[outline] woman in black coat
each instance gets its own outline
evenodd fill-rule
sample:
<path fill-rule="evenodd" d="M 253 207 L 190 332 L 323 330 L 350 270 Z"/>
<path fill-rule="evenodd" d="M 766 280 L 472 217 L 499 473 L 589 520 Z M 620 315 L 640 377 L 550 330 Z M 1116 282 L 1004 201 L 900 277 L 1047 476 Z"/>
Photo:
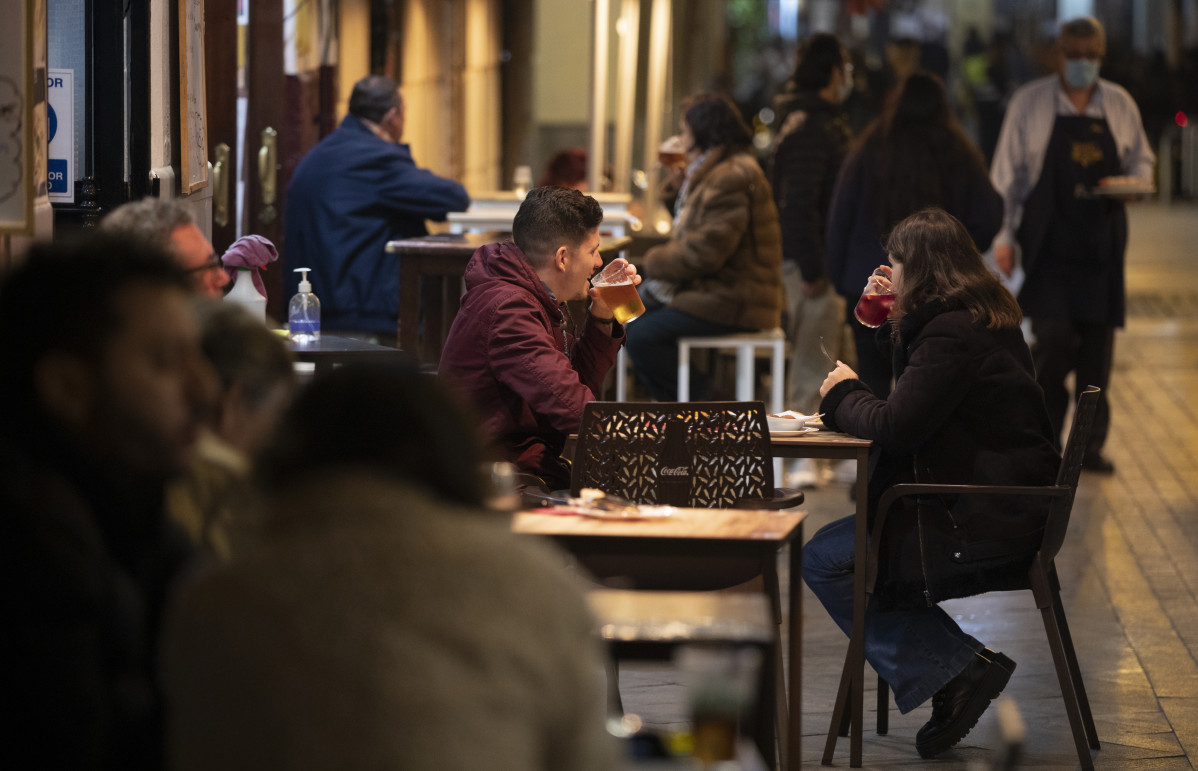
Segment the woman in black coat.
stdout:
<path fill-rule="evenodd" d="M 923 209 L 899 223 L 887 240 L 892 284 L 898 294 L 890 320 L 895 386 L 888 398 L 879 398 L 842 362 L 821 386 L 823 420 L 830 428 L 874 440 L 869 489 L 871 520 L 882 491 L 899 482 L 1029 485 L 1052 484 L 1059 462 L 1042 392 L 1036 383 L 1030 353 L 1020 331 L 1020 306 L 984 265 L 965 226 L 942 209 Z M 893 690 L 903 714 L 932 697 L 933 717 L 916 735 L 920 756 L 933 757 L 962 739 L 1006 683 L 1016 664 L 963 632 L 936 604 L 940 600 L 1019 586 L 1039 544 L 1048 508 L 1012 498 L 972 496 L 960 499 L 908 498 L 889 512 L 880 559 L 878 583 L 866 617 L 866 657 Z M 854 521 L 850 516 L 821 528 L 803 550 L 804 579 L 846 633 L 851 629 Z"/>

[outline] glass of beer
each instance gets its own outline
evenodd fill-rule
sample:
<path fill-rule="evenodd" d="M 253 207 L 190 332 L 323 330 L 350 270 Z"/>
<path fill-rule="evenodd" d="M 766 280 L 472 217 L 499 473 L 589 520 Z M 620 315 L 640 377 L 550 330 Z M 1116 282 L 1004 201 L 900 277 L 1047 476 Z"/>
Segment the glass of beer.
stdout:
<path fill-rule="evenodd" d="M 760 682 L 760 651 L 755 648 L 738 648 L 730 646 L 688 645 L 680 648 L 675 655 L 675 661 L 687 690 L 690 712 L 693 743 L 692 755 L 708 768 L 735 759 L 742 718 L 753 704 Z"/>
<path fill-rule="evenodd" d="M 663 167 L 667 168 L 685 164 L 686 158 L 686 151 L 679 136 L 675 135 L 668 138 L 659 145 L 658 154 L 659 161 Z"/>
<path fill-rule="evenodd" d="M 623 258 L 616 258 L 606 265 L 601 272 L 591 279 L 592 286 L 597 289 L 602 299 L 612 310 L 617 321 L 623 325 L 639 317 L 645 312 L 645 308 L 631 277 L 626 272 L 627 261 Z"/>
<path fill-rule="evenodd" d="M 880 266 L 870 275 L 865 288 L 854 310 L 855 317 L 863 325 L 872 328 L 877 328 L 886 321 L 889 316 L 895 300 L 895 292 L 890 281 L 889 267 Z"/>

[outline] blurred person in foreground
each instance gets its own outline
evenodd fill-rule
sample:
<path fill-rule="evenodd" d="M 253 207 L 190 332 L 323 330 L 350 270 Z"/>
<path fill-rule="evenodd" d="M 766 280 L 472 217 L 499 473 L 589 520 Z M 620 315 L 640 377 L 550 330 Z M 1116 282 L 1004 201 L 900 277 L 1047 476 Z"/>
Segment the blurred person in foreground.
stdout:
<path fill-rule="evenodd" d="M 227 558 L 254 537 L 258 517 L 257 502 L 250 484 L 251 462 L 273 433 L 280 416 L 289 404 L 295 388 L 293 357 L 282 339 L 239 305 L 221 301 L 201 308 L 203 352 L 216 371 L 220 386 L 214 414 L 200 435 L 195 454 L 185 473 L 168 488 L 168 512 L 193 540 L 221 558 Z"/>
<path fill-rule="evenodd" d="M 896 381 L 888 398 L 879 397 L 842 362 L 829 374 L 821 389 L 825 426 L 874 441 L 868 491 L 871 528 L 881 494 L 894 484 L 912 482 L 989 485 L 1052 485 L 1059 465 L 1050 422 L 1021 329 L 1019 305 L 985 265 L 964 225 L 941 209 L 919 211 L 898 224 L 887 239 L 889 281 L 898 293 L 890 323 L 882 325 L 890 334 Z M 876 589 L 865 612 L 865 657 L 894 691 L 897 706 L 904 715 L 931 698 L 932 718 L 916 733 L 916 748 L 922 758 L 936 757 L 964 737 L 1008 681 L 1016 663 L 965 633 L 935 602 L 1026 585 L 1026 570 L 1039 547 L 1049 507 L 1019 497 L 905 498 L 890 510 L 883 536 Z M 854 515 L 822 527 L 803 549 L 803 577 L 842 631 L 852 632 Z"/>
<path fill-rule="evenodd" d="M 480 247 L 465 268 L 466 291 L 443 348 L 438 374 L 475 408 L 482 421 L 483 436 L 499 445 L 505 457 L 523 472 L 538 477 L 550 491 L 569 487 L 569 469 L 560 456 L 568 434 L 579 431 L 584 405 L 597 398 L 624 338 L 624 328 L 588 280 L 603 265 L 598 250 L 602 209 L 594 199 L 572 188 L 543 187 L 530 190 L 513 220 L 513 240 Z M 591 301 L 581 330 L 574 334 L 565 331 L 567 301 Z M 631 264 L 626 268 L 635 285 L 641 280 Z"/>
<path fill-rule="evenodd" d="M 827 240 L 828 275 L 837 292 L 848 300 L 846 318 L 855 339 L 859 377 L 882 399 L 890 392 L 892 374 L 885 325 L 878 330 L 863 325 L 853 314 L 853 308 L 873 270 L 887 258 L 883 246 L 887 234 L 905 217 L 928 206 L 941 207 L 963 223 L 979 251 L 986 251 L 1002 223 L 1002 200 L 991 184 L 982 155 L 952 113 L 942 82 L 929 73 L 917 71 L 900 84 L 898 93 L 885 112 L 866 129 L 842 167 L 829 213 Z"/>
<path fill-rule="evenodd" d="M 220 298 L 231 280 L 208 239 L 198 225 L 190 207 L 183 201 L 150 197 L 120 205 L 100 221 L 99 232 L 137 239 L 150 246 L 169 253 L 185 272 L 194 291 L 205 297 Z"/>
<path fill-rule="evenodd" d="M 140 242 L 97 235 L 85 242 L 34 246 L 23 263 L 0 279 L 0 426 L 0 570 L 3 574 L 6 654 L 11 665 L 5 679 L 4 761 L 8 768 L 153 769 L 162 767 L 162 711 L 156 666 L 160 623 L 170 587 L 193 555 L 188 539 L 163 514 L 163 486 L 189 463 L 202 421 L 216 390 L 213 373 L 201 353 L 188 276 L 165 255 Z"/>
<path fill-rule="evenodd" d="M 401 142 L 405 124 L 405 105 L 395 80 L 373 74 L 356 82 L 349 100 L 348 112 L 338 128 L 313 147 L 300 161 L 289 184 L 287 194 L 284 256 L 288 297 L 295 293 L 301 276 L 294 269 L 311 268 L 308 278 L 321 302 L 322 327 L 325 331 L 357 333 L 393 346 L 397 331 L 399 286 L 397 257 L 385 253 L 387 241 L 427 235 L 426 220 L 444 221 L 449 211 L 464 211 L 471 202 L 463 185 L 416 166 L 409 145 Z"/>
<path fill-rule="evenodd" d="M 402 365 L 348 365 L 318 377 L 297 398 L 259 467 L 271 508 L 263 542 L 231 562 L 199 577 L 182 592 L 168 625 L 164 667 L 170 711 L 170 759 L 176 770 L 293 768 L 557 771 L 615 768 L 616 748 L 605 730 L 604 681 L 599 639 L 579 582 L 563 570 L 564 555 L 542 540 L 513 535 L 508 519 L 483 510 L 476 434 L 434 380 Z"/>
<path fill-rule="evenodd" d="M 782 238 L 770 184 L 753 154 L 750 131 L 733 103 L 725 96 L 709 93 L 691 97 L 684 105 L 680 125 L 682 145 L 686 152 L 685 165 L 671 166 L 664 190 L 666 198 L 674 197 L 674 227 L 668 242 L 650 249 L 644 257 L 642 294 L 647 312 L 628 328 L 628 351 L 639 381 L 657 401 L 674 401 L 677 397 L 678 337 L 713 336 L 773 329 L 780 325 L 782 298 Z M 696 399 L 710 398 L 707 381 L 696 371 L 692 393 Z"/>
<path fill-rule="evenodd" d="M 1125 261 L 1127 221 L 1124 199 L 1091 194 L 1106 181 L 1151 185 L 1155 158 L 1144 131 L 1139 110 L 1126 89 L 1097 77 L 1106 48 L 1105 31 L 1097 20 L 1086 17 L 1063 23 L 1058 38 L 1057 73 L 1024 85 L 1011 97 L 990 174 L 1006 203 L 1006 219 L 993 251 L 998 268 L 1009 277 L 1015 271 L 1017 243 L 1024 273 L 1018 301 L 1031 321 L 1036 369 L 1059 442 L 1070 399 L 1065 382 L 1070 371 L 1075 373 L 1075 396 L 1090 384 L 1102 389 L 1082 467 L 1103 473 L 1114 472 L 1114 464 L 1101 453 L 1109 428 L 1108 395 L 1115 331 L 1125 323 Z"/>
<path fill-rule="evenodd" d="M 832 288 L 827 278 L 825 236 L 827 217 L 836 180 L 851 137 L 848 118 L 840 105 L 853 89 L 853 67 L 847 52 L 834 35 L 820 33 L 804 42 L 789 89 L 780 97 L 776 111 L 780 126 L 768 171 L 781 226 L 783 254 L 782 277 L 785 292 L 786 330 L 792 353 L 787 375 L 786 404 L 788 408 L 813 413 L 819 400 L 819 388 L 826 373 L 826 360 L 821 349 L 821 339 L 832 357 L 840 357 L 845 301 Z M 796 463 L 799 487 L 819 482 L 815 463 L 808 458 Z"/>

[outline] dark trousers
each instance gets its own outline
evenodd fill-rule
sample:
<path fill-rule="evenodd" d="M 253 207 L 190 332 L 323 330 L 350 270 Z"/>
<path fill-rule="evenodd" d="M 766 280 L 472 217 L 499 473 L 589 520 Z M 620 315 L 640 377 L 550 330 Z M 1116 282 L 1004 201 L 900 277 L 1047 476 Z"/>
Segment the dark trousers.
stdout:
<path fill-rule="evenodd" d="M 1086 387 L 1092 385 L 1102 389 L 1097 405 L 1086 454 L 1098 454 L 1105 443 L 1109 428 L 1110 416 L 1107 392 L 1112 364 L 1115 328 L 1107 325 L 1083 323 L 1063 318 L 1032 318 L 1031 325 L 1035 340 L 1032 351 L 1038 382 L 1044 390 L 1047 407 L 1059 446 L 1065 417 L 1071 399 L 1064 382 L 1071 371 L 1075 374 L 1075 398 Z"/>
<path fill-rule="evenodd" d="M 652 308 L 650 302 L 646 301 L 646 313 L 625 327 L 626 349 L 639 381 L 655 401 L 676 401 L 678 394 L 678 354 L 677 341 L 680 337 L 699 336 L 714 336 L 756 331 L 705 320 L 671 307 Z M 697 401 L 713 398 L 706 375 L 691 367 L 690 399 Z"/>

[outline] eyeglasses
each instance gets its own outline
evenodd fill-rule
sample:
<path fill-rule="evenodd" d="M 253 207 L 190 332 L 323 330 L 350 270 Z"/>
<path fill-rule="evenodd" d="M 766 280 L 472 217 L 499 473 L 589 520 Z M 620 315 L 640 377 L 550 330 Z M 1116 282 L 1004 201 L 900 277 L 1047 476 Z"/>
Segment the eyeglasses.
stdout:
<path fill-rule="evenodd" d="M 224 268 L 223 264 L 219 258 L 214 255 L 208 261 L 198 266 L 187 269 L 184 272 L 188 274 L 202 273 Z"/>

